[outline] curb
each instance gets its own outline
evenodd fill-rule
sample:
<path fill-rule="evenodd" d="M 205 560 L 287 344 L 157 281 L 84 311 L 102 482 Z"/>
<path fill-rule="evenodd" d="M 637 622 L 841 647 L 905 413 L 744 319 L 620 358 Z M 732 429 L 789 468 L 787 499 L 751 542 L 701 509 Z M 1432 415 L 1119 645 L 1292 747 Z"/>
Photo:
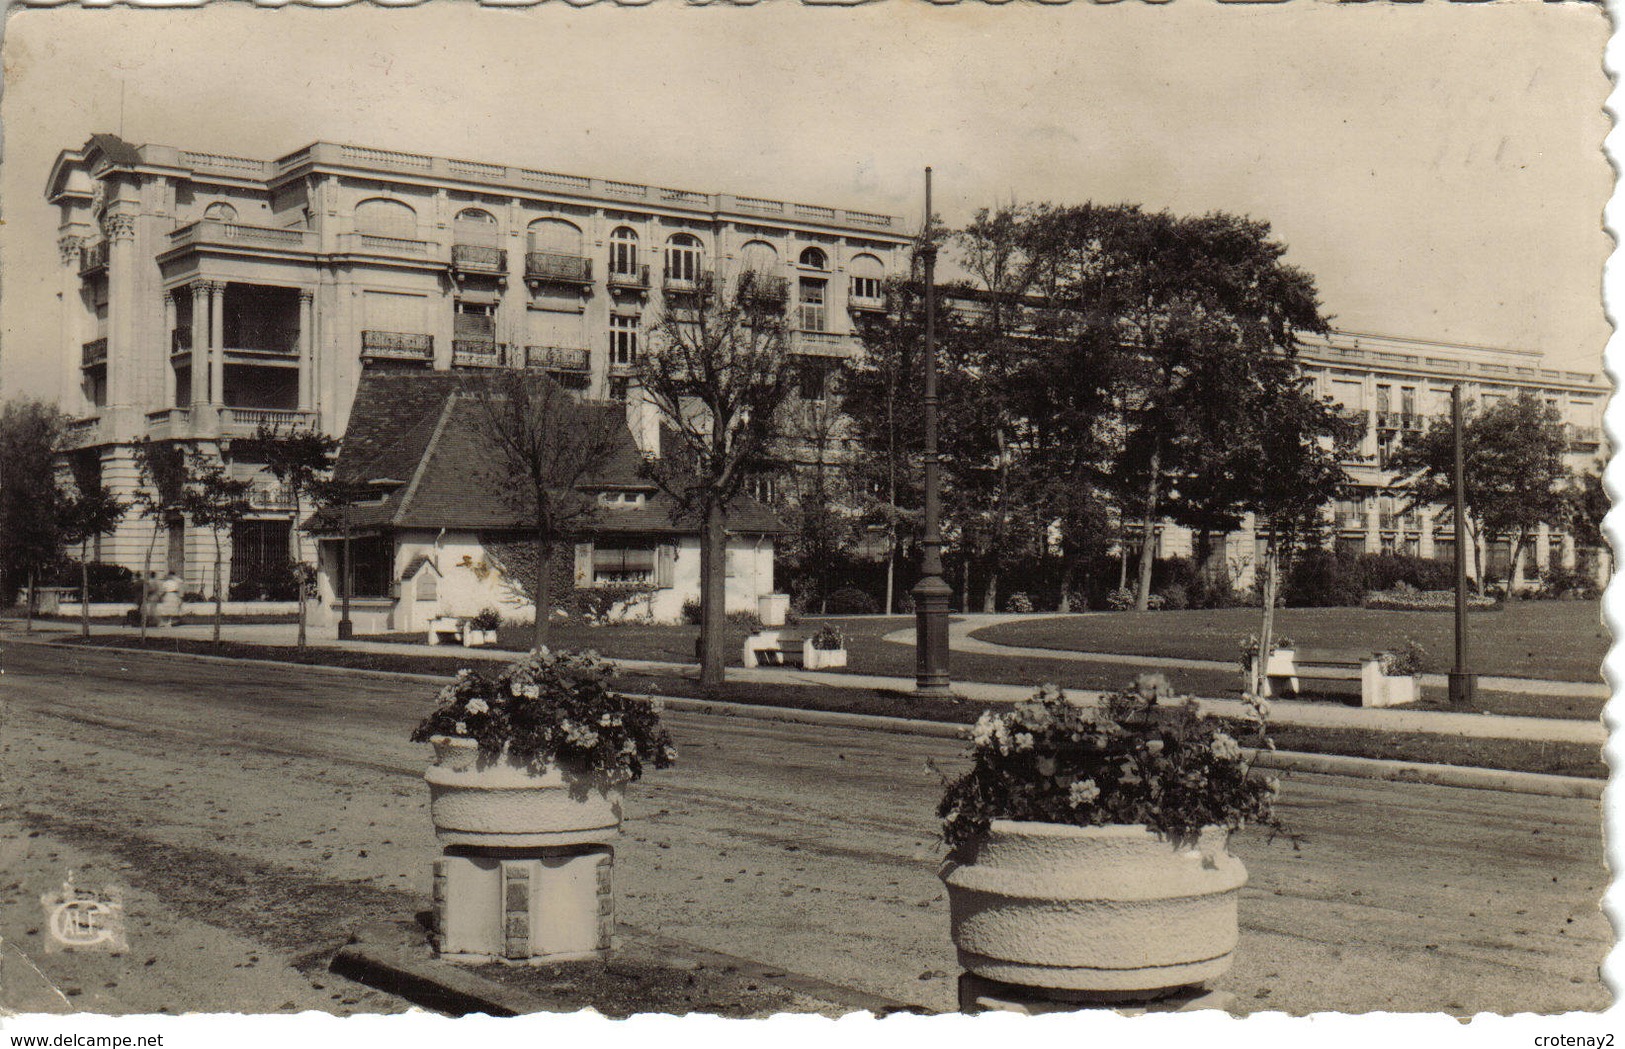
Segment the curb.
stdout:
<path fill-rule="evenodd" d="M 586 1007 L 561 997 L 540 995 L 483 977 L 457 965 L 436 960 L 424 930 L 414 921 L 369 923 L 356 930 L 348 944 L 336 953 L 328 966 L 332 972 L 436 1011 L 458 1016 L 480 1013 L 503 1018 L 546 1012 L 575 1013 Z M 677 969 L 704 965 L 731 968 L 759 980 L 835 1005 L 884 1017 L 901 1013 L 928 1014 L 923 1007 L 848 988 L 732 955 L 700 948 L 634 927 L 621 925 L 636 953 Z"/>
<path fill-rule="evenodd" d="M 1259 751 L 1253 763 L 1264 768 L 1390 781 L 1547 796 L 1601 800 L 1607 782 L 1603 780 L 1548 774 L 1285 751 Z M 883 716 L 769 707 L 723 701 L 629 693 L 671 711 L 784 723 L 885 732 L 945 739 L 963 739 L 971 726 Z M 101 645 L 96 651 L 133 653 L 199 662 L 300 668 L 325 673 L 387 681 L 438 683 L 448 680 L 444 675 L 359 669 L 276 660 L 161 652 Z M 50 641 L 22 641 L 10 639 L 14 643 L 83 651 L 86 646 Z"/>

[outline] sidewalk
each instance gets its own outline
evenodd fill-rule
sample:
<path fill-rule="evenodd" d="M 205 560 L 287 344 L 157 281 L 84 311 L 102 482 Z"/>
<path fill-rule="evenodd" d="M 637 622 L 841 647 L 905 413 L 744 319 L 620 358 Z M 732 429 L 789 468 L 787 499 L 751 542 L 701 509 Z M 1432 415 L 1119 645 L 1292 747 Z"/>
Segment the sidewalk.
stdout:
<path fill-rule="evenodd" d="M 1356 729 L 1488 739 L 1528 740 L 1603 746 L 1609 731 L 1601 722 L 1454 712 L 1364 708 L 1289 700 L 1272 700 L 1270 719 L 1279 724 L 1332 729 Z M 912 678 L 774 667 L 730 668 L 729 680 L 771 684 L 806 685 L 911 693 L 915 685 Z M 475 661 L 504 662 L 516 657 L 512 651 L 427 646 L 414 643 L 339 641 L 327 630 L 312 627 L 309 632 L 310 646 L 413 656 L 456 654 Z M 292 647 L 297 636 L 294 624 L 226 624 L 222 639 L 269 646 Z M 980 651 L 962 645 L 985 645 L 1001 654 L 1022 659 L 1041 652 L 1046 658 L 1068 657 L 1056 651 L 1009 648 L 975 640 L 967 635 L 998 617 L 972 616 L 950 627 L 951 647 L 964 651 Z M 1025 686 L 955 681 L 954 694 L 977 703 L 1014 703 L 1030 698 L 1033 690 Z M 619 659 L 614 662 L 629 669 L 684 675 L 694 675 L 695 664 Z M 1218 716 L 1247 717 L 1250 711 L 1240 700 L 1198 698 L 1204 711 Z M 212 632 L 208 624 L 149 630 L 149 636 L 208 640 Z M 1229 670 L 1231 664 L 1115 656 L 1110 659 L 1139 666 L 1192 664 Z M 43 640 L 53 634 L 78 633 L 76 624 L 36 622 L 35 635 Z M 93 626 L 94 633 L 128 633 L 130 627 Z M 912 645 L 912 630 L 887 635 L 889 641 L 906 632 Z M 14 625 L 6 627 L 7 635 L 21 635 Z M 1074 693 L 1098 698 L 1099 694 L 1073 689 Z M 1074 653 L 1071 658 L 1098 658 Z"/>

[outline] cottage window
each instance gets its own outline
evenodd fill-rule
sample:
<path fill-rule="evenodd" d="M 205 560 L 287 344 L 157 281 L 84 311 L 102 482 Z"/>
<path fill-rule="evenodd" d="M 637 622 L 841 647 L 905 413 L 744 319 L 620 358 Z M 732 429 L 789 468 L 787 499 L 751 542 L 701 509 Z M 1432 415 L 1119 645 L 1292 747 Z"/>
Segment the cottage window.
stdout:
<path fill-rule="evenodd" d="M 655 547 L 629 546 L 625 547 L 596 545 L 593 550 L 592 558 L 593 568 L 592 583 L 596 586 L 627 583 L 648 583 L 654 581 L 656 562 Z"/>

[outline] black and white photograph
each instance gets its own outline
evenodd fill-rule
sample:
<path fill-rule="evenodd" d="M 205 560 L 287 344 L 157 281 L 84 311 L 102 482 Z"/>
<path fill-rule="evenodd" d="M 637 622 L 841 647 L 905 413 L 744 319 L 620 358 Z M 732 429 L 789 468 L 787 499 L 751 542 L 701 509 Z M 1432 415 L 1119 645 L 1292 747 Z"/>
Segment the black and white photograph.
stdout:
<path fill-rule="evenodd" d="M 192 1037 L 408 1041 L 513 1033 L 631 1040 L 647 1017 L 711 1017 L 687 1039 L 946 1037 L 1203 1037 L 1291 1044 L 1317 1033 L 1519 1045 L 1611 1045 L 1609 750 L 1609 405 L 1610 9 L 1580 0 L 1026 3 L 549 3 L 530 5 L 11 6 L 0 50 L 0 1024 L 12 1045 L 184 1046 Z M 814 1036 L 787 1017 L 870 1019 Z"/>

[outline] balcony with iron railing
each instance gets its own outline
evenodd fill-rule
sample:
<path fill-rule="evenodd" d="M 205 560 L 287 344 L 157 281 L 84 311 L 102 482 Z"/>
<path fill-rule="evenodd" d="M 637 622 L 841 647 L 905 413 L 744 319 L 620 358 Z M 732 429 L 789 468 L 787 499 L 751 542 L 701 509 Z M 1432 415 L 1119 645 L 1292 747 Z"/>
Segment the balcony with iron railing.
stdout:
<path fill-rule="evenodd" d="M 669 294 L 686 295 L 706 294 L 712 289 L 713 275 L 710 271 L 702 270 L 686 272 L 673 272 L 669 270 L 663 273 L 662 286 L 664 292 Z"/>
<path fill-rule="evenodd" d="M 525 273 L 527 280 L 542 282 L 555 282 L 573 284 L 591 284 L 593 279 L 592 259 L 583 256 L 541 251 L 529 251 L 525 257 Z"/>
<path fill-rule="evenodd" d="M 1565 424 L 1565 430 L 1570 448 L 1579 448 L 1596 447 L 1601 443 L 1601 432 L 1600 427 L 1575 424 Z"/>
<path fill-rule="evenodd" d="M 499 367 L 503 365 L 504 347 L 491 338 L 454 338 L 452 349 L 452 365 L 462 367 Z"/>
<path fill-rule="evenodd" d="M 419 361 L 432 361 L 434 354 L 434 338 L 430 334 L 372 330 L 362 330 L 362 359 L 383 360 L 387 359 Z"/>
<path fill-rule="evenodd" d="M 91 367 L 105 364 L 108 356 L 108 340 L 105 336 L 82 344 L 82 367 Z"/>
<path fill-rule="evenodd" d="M 260 479 L 251 480 L 247 496 L 251 508 L 258 510 L 291 510 L 296 507 L 292 489 L 288 486 L 272 479 Z"/>
<path fill-rule="evenodd" d="M 628 270 L 617 271 L 612 269 L 608 276 L 608 284 L 612 287 L 621 287 L 639 289 L 647 289 L 649 285 L 649 265 L 641 265 Z"/>
<path fill-rule="evenodd" d="M 228 310 L 223 329 L 224 346 L 227 350 L 259 354 L 294 355 L 299 351 L 299 331 L 297 327 L 249 317 L 233 318 Z"/>
<path fill-rule="evenodd" d="M 506 275 L 508 261 L 506 250 L 492 246 L 462 243 L 452 244 L 451 259 L 452 269 L 458 273 L 494 275 Z"/>
<path fill-rule="evenodd" d="M 848 301 L 849 308 L 855 311 L 884 313 L 887 309 L 887 303 L 883 295 L 862 295 L 854 293 L 849 296 Z"/>
<path fill-rule="evenodd" d="M 589 372 L 591 367 L 591 354 L 589 349 L 576 347 L 565 347 L 528 345 L 524 347 L 523 365 L 528 368 L 570 372 Z"/>
<path fill-rule="evenodd" d="M 99 241 L 82 246 L 79 251 L 79 271 L 82 277 L 104 270 L 108 263 L 108 243 L 104 241 Z"/>

